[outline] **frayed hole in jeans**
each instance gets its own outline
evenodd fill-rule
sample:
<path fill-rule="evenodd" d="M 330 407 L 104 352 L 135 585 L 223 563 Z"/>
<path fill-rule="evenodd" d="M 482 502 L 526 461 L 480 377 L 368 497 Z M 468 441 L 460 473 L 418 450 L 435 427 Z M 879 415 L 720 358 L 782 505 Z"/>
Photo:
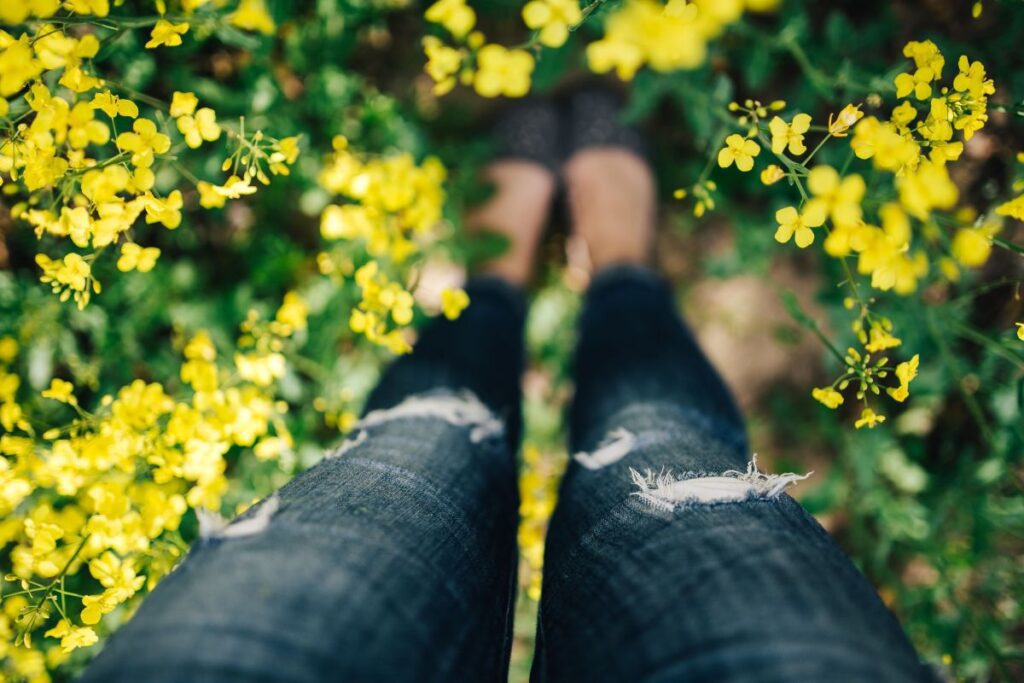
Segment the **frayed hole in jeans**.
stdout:
<path fill-rule="evenodd" d="M 668 470 L 657 474 L 648 469 L 644 474 L 630 468 L 631 479 L 638 489 L 631 494 L 653 508 L 665 511 L 671 511 L 684 504 L 705 504 L 776 498 L 789 487 L 809 477 L 813 472 L 801 475 L 793 473 L 772 475 L 759 471 L 756 453 L 749 462 L 745 472 L 730 470 L 718 475 L 689 473 L 678 478 Z"/>
<path fill-rule="evenodd" d="M 596 449 L 590 453 L 584 452 L 576 453 L 573 457 L 580 465 L 590 470 L 597 470 L 616 462 L 632 451 L 636 444 L 637 440 L 635 435 L 624 428 L 618 428 L 608 433 Z"/>
<path fill-rule="evenodd" d="M 359 431 L 355 436 L 347 438 L 339 447 L 327 454 L 326 458 L 337 458 L 342 456 L 348 452 L 354 449 L 366 441 L 368 437 L 367 432 L 363 431 Z"/>
<path fill-rule="evenodd" d="M 238 538 L 256 535 L 265 531 L 271 519 L 280 507 L 280 500 L 276 493 L 263 501 L 250 517 L 230 522 L 214 511 L 204 508 L 196 509 L 200 539 L 204 540 Z"/>
<path fill-rule="evenodd" d="M 433 418 L 442 420 L 451 425 L 461 427 L 471 427 L 469 438 L 471 442 L 478 443 L 504 434 L 505 424 L 471 392 L 466 390 L 457 392 L 432 392 L 408 397 L 392 408 L 371 411 L 360 420 L 356 427 L 362 435 L 364 430 L 399 419 L 420 418 Z M 346 442 L 333 456 L 337 456 L 361 443 L 359 435 L 352 443 Z"/>

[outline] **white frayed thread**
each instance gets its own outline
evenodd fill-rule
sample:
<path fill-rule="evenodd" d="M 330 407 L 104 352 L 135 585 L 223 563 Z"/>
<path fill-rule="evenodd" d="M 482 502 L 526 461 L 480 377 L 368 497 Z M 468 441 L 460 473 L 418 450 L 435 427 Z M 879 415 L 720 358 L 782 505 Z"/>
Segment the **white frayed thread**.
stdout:
<path fill-rule="evenodd" d="M 339 447 L 327 455 L 328 459 L 341 457 L 348 452 L 354 449 L 366 441 L 368 437 L 367 432 L 363 431 L 359 431 L 354 437 L 347 438 Z"/>
<path fill-rule="evenodd" d="M 811 476 L 813 472 L 802 475 L 791 473 L 769 475 L 757 469 L 757 457 L 754 453 L 745 472 L 730 470 L 715 476 L 697 476 L 679 479 L 666 470 L 656 475 L 650 469 L 643 474 L 630 467 L 631 480 L 639 489 L 631 494 L 654 508 L 670 512 L 682 503 L 710 503 L 739 501 L 751 499 L 773 499 L 789 487 Z"/>
<path fill-rule="evenodd" d="M 204 540 L 248 537 L 261 533 L 266 529 L 271 519 L 280 507 L 279 495 L 275 494 L 263 502 L 251 517 L 231 522 L 212 510 L 205 508 L 196 509 L 200 538 Z"/>
<path fill-rule="evenodd" d="M 584 452 L 576 453 L 573 457 L 581 465 L 590 470 L 597 470 L 616 462 L 632 451 L 637 442 L 636 436 L 624 428 L 617 428 L 606 435 L 596 450 L 590 453 Z"/>
<path fill-rule="evenodd" d="M 478 443 L 492 437 L 500 435 L 504 432 L 504 423 L 489 410 L 475 395 L 467 390 L 456 394 L 429 394 L 409 397 L 392 408 L 371 411 L 356 425 L 360 429 L 365 429 L 398 419 L 422 417 L 437 418 L 455 426 L 472 426 L 469 436 L 471 442 Z"/>

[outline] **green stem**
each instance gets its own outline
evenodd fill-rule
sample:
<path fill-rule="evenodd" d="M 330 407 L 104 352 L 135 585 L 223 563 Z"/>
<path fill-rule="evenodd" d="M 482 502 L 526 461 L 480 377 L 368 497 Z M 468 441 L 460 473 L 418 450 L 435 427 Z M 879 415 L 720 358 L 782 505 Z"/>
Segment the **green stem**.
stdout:
<path fill-rule="evenodd" d="M 992 240 L 994 244 L 1003 248 L 1021 255 L 1024 255 L 1024 247 L 1013 242 L 997 237 L 993 237 Z"/>
<path fill-rule="evenodd" d="M 44 602 L 47 600 L 57 584 L 61 581 L 69 569 L 71 565 L 78 556 L 89 538 L 88 533 L 82 539 L 73 553 L 59 573 L 58 578 L 54 579 L 49 585 L 43 595 L 36 604 L 33 610 L 33 614 L 31 619 L 24 629 L 19 633 L 22 637 L 33 629 L 39 614 L 39 610 Z"/>
<path fill-rule="evenodd" d="M 829 132 L 821 141 L 809 155 L 802 162 L 805 167 L 808 164 L 829 139 L 833 136 Z"/>
<path fill-rule="evenodd" d="M 1018 355 L 999 342 L 971 327 L 958 321 L 955 321 L 950 324 L 959 336 L 968 339 L 1002 357 L 1014 364 L 1019 369 L 1024 369 L 1024 357 Z"/>

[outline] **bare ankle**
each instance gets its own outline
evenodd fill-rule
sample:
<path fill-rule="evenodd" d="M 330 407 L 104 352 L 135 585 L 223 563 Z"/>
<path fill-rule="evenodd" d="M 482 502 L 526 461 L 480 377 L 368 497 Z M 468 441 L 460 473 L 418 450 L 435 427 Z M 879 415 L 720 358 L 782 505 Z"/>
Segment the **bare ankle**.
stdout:
<path fill-rule="evenodd" d="M 551 171 L 537 163 L 517 160 L 503 160 L 492 164 L 485 170 L 485 177 L 496 186 L 493 196 L 468 216 L 467 225 L 470 229 L 497 233 L 508 240 L 508 247 L 500 256 L 482 265 L 481 271 L 501 277 L 515 284 L 526 284 L 532 272 L 536 250 L 547 219 L 557 183 Z"/>
<path fill-rule="evenodd" d="M 578 152 L 565 164 L 564 169 L 574 230 L 587 244 L 591 263 L 595 271 L 617 264 L 646 264 L 650 262 L 655 230 L 655 190 L 653 174 L 647 163 L 634 153 L 625 149 L 612 147 L 596 147 Z"/>

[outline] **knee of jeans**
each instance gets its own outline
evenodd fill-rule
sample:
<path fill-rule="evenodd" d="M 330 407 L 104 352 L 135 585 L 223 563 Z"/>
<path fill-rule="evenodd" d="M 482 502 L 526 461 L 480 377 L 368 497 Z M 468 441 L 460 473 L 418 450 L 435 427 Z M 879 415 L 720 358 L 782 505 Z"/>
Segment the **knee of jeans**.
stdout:
<path fill-rule="evenodd" d="M 714 505 L 776 499 L 790 487 L 810 477 L 814 473 L 799 474 L 793 473 L 769 474 L 758 469 L 756 453 L 754 454 L 744 470 L 727 470 L 721 473 L 697 472 L 687 472 L 677 475 L 668 470 L 656 472 L 648 468 L 642 472 L 630 467 L 629 474 L 635 489 L 631 494 L 642 506 L 656 511 L 671 512 L 691 506 Z"/>
<path fill-rule="evenodd" d="M 409 396 L 393 407 L 369 411 L 353 428 L 352 435 L 339 447 L 327 455 L 328 459 L 340 457 L 362 445 L 367 440 L 374 429 L 397 422 L 415 419 L 428 419 L 437 420 L 452 427 L 465 429 L 467 437 L 471 443 L 476 444 L 504 438 L 506 431 L 505 421 L 497 415 L 469 390 L 449 390 L 445 389 L 426 392 Z"/>

